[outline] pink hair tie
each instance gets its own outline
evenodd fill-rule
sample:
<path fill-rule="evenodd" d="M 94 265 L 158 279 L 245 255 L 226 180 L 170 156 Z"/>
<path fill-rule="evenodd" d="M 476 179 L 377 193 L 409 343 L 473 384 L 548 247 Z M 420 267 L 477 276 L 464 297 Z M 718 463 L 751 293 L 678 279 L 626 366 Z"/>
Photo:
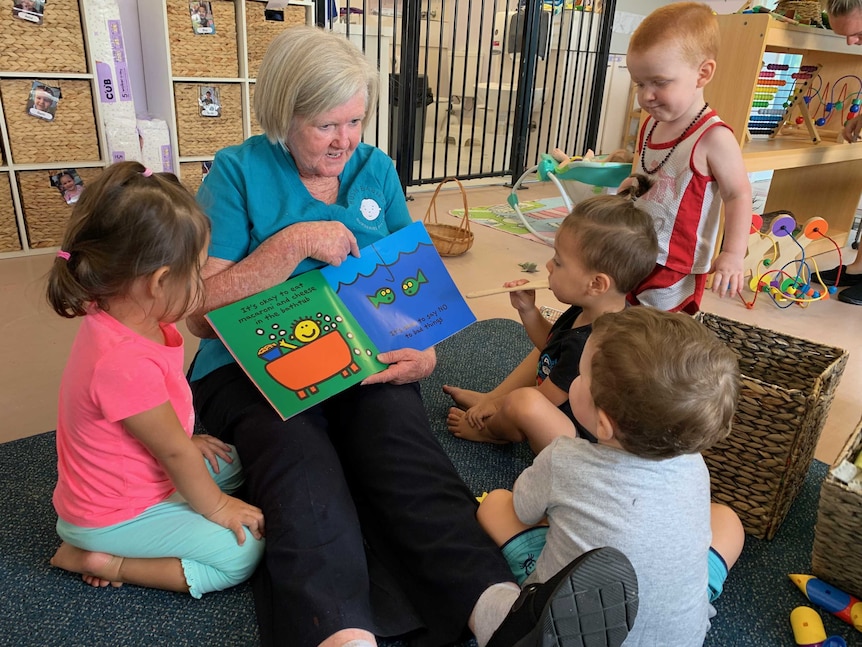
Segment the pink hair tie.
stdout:
<path fill-rule="evenodd" d="M 56 256 L 65 260 L 65 261 L 69 261 L 71 256 L 72 255 L 68 252 L 64 251 L 60 249 L 56 252 Z"/>
<path fill-rule="evenodd" d="M 148 168 L 144 168 L 146 169 L 141 174 L 145 177 L 150 177 L 153 173 L 152 169 Z"/>

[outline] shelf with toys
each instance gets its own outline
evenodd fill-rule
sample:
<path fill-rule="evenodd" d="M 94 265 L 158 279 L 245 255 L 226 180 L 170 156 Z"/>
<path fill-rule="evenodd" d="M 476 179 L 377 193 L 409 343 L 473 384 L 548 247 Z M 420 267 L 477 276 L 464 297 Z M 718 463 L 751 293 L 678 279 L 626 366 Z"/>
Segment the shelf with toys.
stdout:
<path fill-rule="evenodd" d="M 816 216 L 828 222 L 830 237 L 840 246 L 846 242 L 862 192 L 862 144 L 839 143 L 839 133 L 845 119 L 858 114 L 862 104 L 862 81 L 856 74 L 862 65 L 862 49 L 848 46 L 843 38 L 826 29 L 786 22 L 766 13 L 743 13 L 718 16 L 724 46 L 719 54 L 715 76 L 705 89 L 705 98 L 737 135 L 748 172 L 774 170 L 764 211 L 790 211 L 802 222 Z M 834 243 L 825 240 L 812 243 L 810 253 L 819 253 L 834 249 Z M 765 129 L 758 126 L 757 119 L 768 120 Z"/>

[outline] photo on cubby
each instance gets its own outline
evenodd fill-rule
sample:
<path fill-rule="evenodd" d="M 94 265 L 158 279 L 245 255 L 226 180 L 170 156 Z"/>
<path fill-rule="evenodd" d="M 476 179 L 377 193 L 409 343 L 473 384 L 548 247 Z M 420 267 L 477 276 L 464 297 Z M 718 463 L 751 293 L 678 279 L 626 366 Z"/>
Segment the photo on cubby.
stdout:
<path fill-rule="evenodd" d="M 202 177 L 201 179 L 202 183 L 210 171 L 212 167 L 212 161 L 201 161 L 201 171 Z"/>
<path fill-rule="evenodd" d="M 66 204 L 73 204 L 77 201 L 83 190 L 83 181 L 75 169 L 66 169 L 58 173 L 49 176 L 51 185 L 58 189 Z"/>
<path fill-rule="evenodd" d="M 200 89 L 199 103 L 201 116 L 208 117 L 220 117 L 221 106 L 220 105 L 218 88 L 211 86 L 202 86 Z"/>
<path fill-rule="evenodd" d="M 50 121 L 54 119 L 58 103 L 61 97 L 61 93 L 60 88 L 47 85 L 38 81 L 34 81 L 31 88 L 27 104 L 26 111 L 29 115 L 45 120 Z"/>
<path fill-rule="evenodd" d="M 216 30 L 212 10 L 211 2 L 202 0 L 200 1 L 194 0 L 189 2 L 189 8 L 192 25 L 194 33 L 200 35 L 208 35 L 215 34 Z"/>
<path fill-rule="evenodd" d="M 20 19 L 40 25 L 43 23 L 44 7 L 45 3 L 44 0 L 13 0 L 13 16 Z"/>

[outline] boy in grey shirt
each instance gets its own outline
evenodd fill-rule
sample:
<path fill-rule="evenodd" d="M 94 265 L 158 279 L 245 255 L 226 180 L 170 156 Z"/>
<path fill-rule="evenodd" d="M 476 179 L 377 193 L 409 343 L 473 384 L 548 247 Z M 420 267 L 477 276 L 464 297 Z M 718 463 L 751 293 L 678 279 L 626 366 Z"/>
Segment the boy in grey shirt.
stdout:
<path fill-rule="evenodd" d="M 478 520 L 503 549 L 517 577 L 528 586 L 550 580 L 576 557 L 598 547 L 614 547 L 627 557 L 636 572 L 639 603 L 636 619 L 623 645 L 678 647 L 702 645 L 713 611 L 711 604 L 743 546 L 744 534 L 738 518 L 729 508 L 710 504 L 709 474 L 700 453 L 728 434 L 738 395 L 739 375 L 736 357 L 710 331 L 685 314 L 672 314 L 645 307 L 636 307 L 597 318 L 581 359 L 580 373 L 568 393 L 573 413 L 598 440 L 597 445 L 569 436 L 556 438 L 517 479 L 512 492 L 496 489 L 479 505 Z M 507 631 L 505 622 L 487 644 L 494 645 Z"/>

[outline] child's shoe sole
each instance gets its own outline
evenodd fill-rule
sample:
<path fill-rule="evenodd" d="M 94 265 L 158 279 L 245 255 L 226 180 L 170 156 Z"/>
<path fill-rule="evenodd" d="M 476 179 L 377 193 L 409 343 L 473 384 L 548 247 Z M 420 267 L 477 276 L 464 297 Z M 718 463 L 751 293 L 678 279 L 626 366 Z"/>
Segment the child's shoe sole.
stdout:
<path fill-rule="evenodd" d="M 599 548 L 585 553 L 558 572 L 553 578 L 542 584 L 526 586 L 504 621 L 492 637 L 487 647 L 620 647 L 634 623 L 638 606 L 637 577 L 629 560 L 618 550 L 611 548 Z"/>

